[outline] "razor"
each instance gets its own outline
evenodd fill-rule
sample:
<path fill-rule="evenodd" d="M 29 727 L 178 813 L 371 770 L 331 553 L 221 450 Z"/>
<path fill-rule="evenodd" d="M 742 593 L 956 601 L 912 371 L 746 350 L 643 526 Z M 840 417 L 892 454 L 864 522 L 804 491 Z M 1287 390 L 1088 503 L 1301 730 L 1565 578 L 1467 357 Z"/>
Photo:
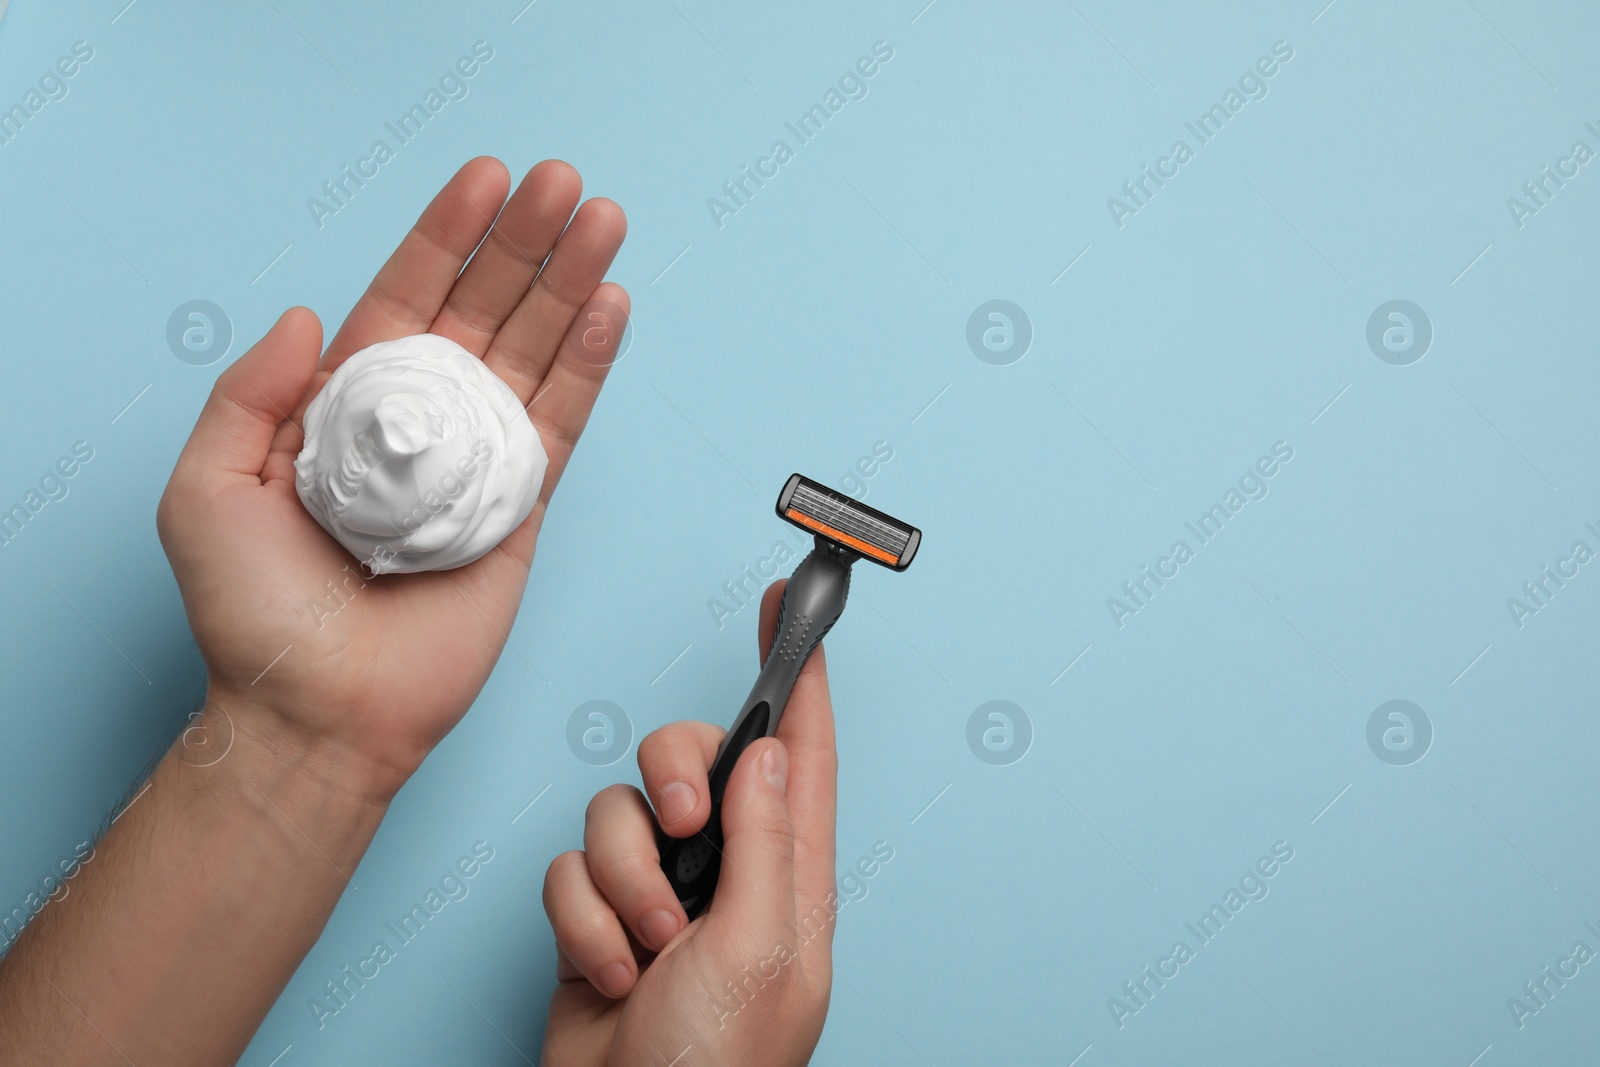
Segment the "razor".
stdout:
<path fill-rule="evenodd" d="M 788 699 L 803 665 L 844 611 L 852 566 L 862 558 L 896 571 L 905 571 L 920 547 L 920 530 L 797 473 L 788 478 L 776 502 L 776 515 L 814 534 L 814 547 L 794 570 L 783 593 L 772 645 L 749 696 L 721 744 L 709 773 L 711 813 L 702 830 L 686 838 L 671 838 L 657 827 L 656 836 L 663 870 L 691 921 L 704 911 L 711 901 L 720 871 L 723 841 L 721 817 L 723 793 L 739 757 L 753 741 L 775 733 Z"/>

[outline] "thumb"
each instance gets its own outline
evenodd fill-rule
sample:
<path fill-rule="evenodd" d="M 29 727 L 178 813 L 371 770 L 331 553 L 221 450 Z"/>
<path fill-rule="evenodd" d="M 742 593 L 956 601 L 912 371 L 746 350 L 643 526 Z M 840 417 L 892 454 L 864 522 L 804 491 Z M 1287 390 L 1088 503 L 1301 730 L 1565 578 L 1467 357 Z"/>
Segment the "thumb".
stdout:
<path fill-rule="evenodd" d="M 794 922 L 794 832 L 787 801 L 788 753 L 783 743 L 775 738 L 762 738 L 751 744 L 740 757 L 729 780 L 722 803 L 721 815 L 724 838 L 722 870 L 707 920 L 740 936 L 766 941 L 769 935 L 786 935 Z"/>
<path fill-rule="evenodd" d="M 193 477 L 213 475 L 219 472 L 258 477 L 264 465 L 275 433 L 297 407 L 313 378 L 321 346 L 321 324 L 314 312 L 298 306 L 285 312 L 265 336 L 219 376 L 178 461 L 177 473 Z"/>

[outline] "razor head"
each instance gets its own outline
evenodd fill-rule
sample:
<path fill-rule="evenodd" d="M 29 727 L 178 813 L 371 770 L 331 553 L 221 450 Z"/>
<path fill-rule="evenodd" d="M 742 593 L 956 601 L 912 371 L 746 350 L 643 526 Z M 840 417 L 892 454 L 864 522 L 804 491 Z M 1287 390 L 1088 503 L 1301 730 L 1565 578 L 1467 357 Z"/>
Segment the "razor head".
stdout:
<path fill-rule="evenodd" d="M 797 473 L 786 482 L 775 505 L 778 516 L 814 534 L 828 539 L 874 562 L 897 571 L 903 571 L 909 566 L 920 544 L 920 530 Z"/>

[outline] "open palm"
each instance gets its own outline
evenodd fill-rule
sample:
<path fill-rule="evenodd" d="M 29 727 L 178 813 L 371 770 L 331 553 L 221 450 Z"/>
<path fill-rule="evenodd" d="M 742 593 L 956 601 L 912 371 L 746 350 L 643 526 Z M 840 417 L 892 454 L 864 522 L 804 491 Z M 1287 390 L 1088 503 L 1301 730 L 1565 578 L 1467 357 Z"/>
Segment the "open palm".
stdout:
<path fill-rule="evenodd" d="M 322 353 L 320 321 L 308 309 L 290 309 L 260 342 L 221 375 L 174 470 L 158 511 L 158 527 L 208 670 L 211 704 L 268 710 L 287 726 L 339 741 L 402 782 L 473 702 L 502 650 L 521 600 L 542 518 L 617 352 L 629 304 L 624 289 L 602 280 L 626 233 L 623 212 L 608 199 L 579 203 L 582 182 L 571 166 L 552 160 L 535 166 L 508 201 L 510 175 L 499 161 L 482 156 L 464 165 L 430 203 Z M 343 360 L 373 343 L 425 332 L 449 337 L 482 359 L 521 398 L 550 458 L 543 486 L 529 518 L 481 560 L 451 571 L 373 577 L 308 515 L 295 492 L 293 462 L 301 447 L 304 409 Z"/>

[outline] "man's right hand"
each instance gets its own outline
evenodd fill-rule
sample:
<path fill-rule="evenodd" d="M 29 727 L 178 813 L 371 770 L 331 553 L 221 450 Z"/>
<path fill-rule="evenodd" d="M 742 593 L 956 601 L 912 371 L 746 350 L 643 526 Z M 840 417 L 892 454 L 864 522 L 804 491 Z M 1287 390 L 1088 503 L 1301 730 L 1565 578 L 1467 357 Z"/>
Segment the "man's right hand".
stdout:
<path fill-rule="evenodd" d="M 833 879 L 837 756 L 823 650 L 819 647 L 804 666 L 774 737 L 756 741 L 742 754 L 729 781 L 722 809 L 725 846 L 718 888 L 707 912 L 689 924 L 661 868 L 654 832 L 657 819 L 670 837 L 688 837 L 704 826 L 711 810 L 708 775 L 724 730 L 702 722 L 679 722 L 656 731 L 640 742 L 638 758 L 647 797 L 631 786 L 615 785 L 597 794 L 587 811 L 583 850 L 560 854 L 547 871 L 543 900 L 556 937 L 558 987 L 551 1001 L 542 1062 L 553 1067 L 598 1067 L 603 1064 L 678 1064 L 682 1067 L 806 1064 L 821 1034 L 832 984 L 831 943 L 839 903 Z M 783 582 L 768 587 L 761 609 L 760 648 L 770 649 Z"/>

